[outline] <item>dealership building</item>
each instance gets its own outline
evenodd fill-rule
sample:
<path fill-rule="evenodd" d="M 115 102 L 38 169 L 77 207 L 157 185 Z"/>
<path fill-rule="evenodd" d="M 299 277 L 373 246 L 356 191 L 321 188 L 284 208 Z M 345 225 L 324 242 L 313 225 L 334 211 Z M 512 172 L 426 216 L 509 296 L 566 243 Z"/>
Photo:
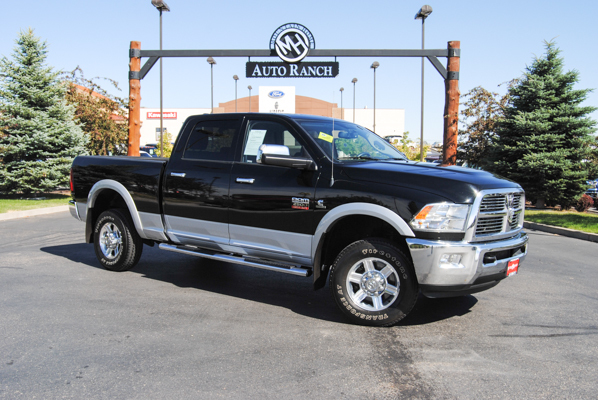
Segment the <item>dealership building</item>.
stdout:
<path fill-rule="evenodd" d="M 332 103 L 310 97 L 295 95 L 295 86 L 259 86 L 258 95 L 234 99 L 214 107 L 214 114 L 221 113 L 249 112 L 316 115 L 336 118 L 356 123 L 374 131 L 374 109 L 359 109 L 347 108 L 339 108 L 337 103 Z M 398 138 L 403 137 L 405 122 L 405 114 L 404 109 L 375 109 L 376 133 L 383 137 Z M 163 108 L 163 128 L 172 135 L 174 141 L 184 122 L 189 116 L 210 113 L 212 108 Z M 159 142 L 160 124 L 160 108 L 141 108 L 141 119 L 142 123 L 140 131 L 141 135 L 140 142 L 142 146 Z"/>

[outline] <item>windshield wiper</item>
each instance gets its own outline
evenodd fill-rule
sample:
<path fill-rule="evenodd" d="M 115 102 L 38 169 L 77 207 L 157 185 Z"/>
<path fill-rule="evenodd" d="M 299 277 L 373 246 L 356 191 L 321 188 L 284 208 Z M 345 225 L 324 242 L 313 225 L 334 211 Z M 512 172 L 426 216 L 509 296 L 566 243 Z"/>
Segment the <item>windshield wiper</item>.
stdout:
<path fill-rule="evenodd" d="M 337 159 L 342 160 L 355 159 L 364 160 L 380 160 L 382 159 L 370 157 L 366 156 L 350 156 L 348 157 L 341 157 Z"/>

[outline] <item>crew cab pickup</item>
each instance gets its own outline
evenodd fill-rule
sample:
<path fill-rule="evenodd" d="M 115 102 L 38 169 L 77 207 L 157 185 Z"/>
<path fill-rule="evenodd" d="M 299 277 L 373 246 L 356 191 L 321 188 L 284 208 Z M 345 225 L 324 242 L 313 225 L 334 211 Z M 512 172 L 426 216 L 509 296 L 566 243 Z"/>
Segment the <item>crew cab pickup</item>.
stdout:
<path fill-rule="evenodd" d="M 327 281 L 336 304 L 352 322 L 383 327 L 394 324 L 411 312 L 420 292 L 429 297 L 459 296 L 489 289 L 505 278 L 516 273 L 527 252 L 528 237 L 523 230 L 525 195 L 519 184 L 479 170 L 409 161 L 394 147 L 368 129 L 345 121 L 308 115 L 239 113 L 192 116 L 185 121 L 170 158 L 80 156 L 74 160 L 71 172 L 71 214 L 86 223 L 85 240 L 94 244 L 98 262 L 111 271 L 123 271 L 132 268 L 140 259 L 143 245 L 159 244 L 159 249 L 312 278 L 315 290 L 324 287 Z"/>

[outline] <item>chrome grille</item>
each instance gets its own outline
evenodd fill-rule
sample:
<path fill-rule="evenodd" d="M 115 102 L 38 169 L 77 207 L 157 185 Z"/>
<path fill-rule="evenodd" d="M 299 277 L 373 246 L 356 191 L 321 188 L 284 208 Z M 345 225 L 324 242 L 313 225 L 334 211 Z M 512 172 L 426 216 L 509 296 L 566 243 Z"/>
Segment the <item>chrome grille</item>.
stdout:
<path fill-rule="evenodd" d="M 494 195 L 486 195 L 483 199 L 480 208 L 480 212 L 485 212 L 500 211 L 504 210 L 506 203 L 506 196 L 501 194 L 496 194 Z"/>
<path fill-rule="evenodd" d="M 507 234 L 512 231 L 522 228 L 523 222 L 523 213 L 525 205 L 525 199 L 523 193 L 505 193 L 492 193 L 484 195 L 481 201 L 474 235 L 478 238 L 489 238 L 496 236 Z"/>
<path fill-rule="evenodd" d="M 476 235 L 493 234 L 491 233 L 501 232 L 504 224 L 504 217 L 500 216 L 501 217 L 496 217 L 486 218 L 480 219 L 477 225 L 476 231 Z"/>

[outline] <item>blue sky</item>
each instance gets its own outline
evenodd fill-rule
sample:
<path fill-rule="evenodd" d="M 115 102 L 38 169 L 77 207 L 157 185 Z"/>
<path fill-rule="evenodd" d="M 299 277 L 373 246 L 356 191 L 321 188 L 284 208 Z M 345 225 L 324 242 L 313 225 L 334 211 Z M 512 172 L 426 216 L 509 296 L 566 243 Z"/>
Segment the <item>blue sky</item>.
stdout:
<path fill-rule="evenodd" d="M 594 1 L 492 1 L 442 1 L 380 0 L 373 2 L 344 0 L 296 1 L 196 1 L 168 0 L 172 12 L 163 14 L 163 49 L 268 49 L 271 34 L 281 25 L 291 22 L 303 24 L 314 34 L 317 49 L 421 49 L 421 23 L 413 18 L 424 3 L 433 6 L 433 12 L 426 22 L 426 48 L 444 49 L 450 40 L 459 40 L 462 48 L 460 86 L 462 95 L 478 84 L 492 91 L 505 92 L 497 85 L 520 76 L 535 57 L 544 54 L 544 41 L 554 39 L 561 50 L 566 70 L 579 70 L 580 81 L 576 88 L 598 88 L 596 19 L 598 15 L 598 2 Z M 59 2 L 20 0 L 8 2 L 2 6 L 3 21 L 0 25 L 0 55 L 10 57 L 19 31 L 30 27 L 49 45 L 48 64 L 56 69 L 68 71 L 80 66 L 88 78 L 99 76 L 117 80 L 122 90 L 119 96 L 128 97 L 128 50 L 130 41 L 140 41 L 142 49 L 159 49 L 159 15 L 149 0 L 63 0 Z M 257 79 L 244 77 L 246 58 L 220 58 L 214 68 L 214 104 L 234 99 L 234 74 L 239 75 L 239 98 L 248 95 L 247 86 L 252 85 L 255 93 L 258 86 L 284 85 L 295 86 L 297 94 L 340 103 L 340 88 L 345 87 L 343 105 L 352 108 L 353 86 L 351 80 L 356 76 L 356 108 L 373 107 L 373 74 L 370 66 L 374 60 L 380 63 L 376 77 L 376 107 L 381 108 L 405 108 L 407 129 L 413 138 L 419 137 L 421 60 L 414 58 L 339 58 L 340 73 L 335 79 Z M 164 107 L 210 107 L 210 67 L 204 58 L 164 59 Z M 443 80 L 430 63 L 426 63 L 425 96 L 425 141 L 442 141 L 444 96 Z M 157 64 L 141 83 L 142 107 L 159 107 L 159 70 Z M 594 92 L 588 98 L 586 105 L 598 106 L 598 93 Z M 598 111 L 591 117 L 598 121 Z"/>

